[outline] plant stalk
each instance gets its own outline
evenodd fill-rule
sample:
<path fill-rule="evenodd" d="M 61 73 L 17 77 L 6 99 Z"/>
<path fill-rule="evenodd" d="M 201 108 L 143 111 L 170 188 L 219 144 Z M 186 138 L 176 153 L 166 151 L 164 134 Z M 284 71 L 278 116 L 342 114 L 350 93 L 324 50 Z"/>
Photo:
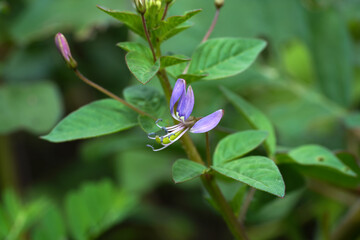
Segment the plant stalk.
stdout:
<path fill-rule="evenodd" d="M 148 43 L 153 55 L 153 59 L 155 63 L 156 61 L 156 56 L 154 48 L 150 38 L 149 32 L 147 28 L 146 21 L 144 14 L 141 14 L 142 22 L 144 30 Z"/>
<path fill-rule="evenodd" d="M 143 116 L 147 116 L 155 120 L 156 120 L 156 118 L 145 112 L 144 112 L 138 108 L 131 104 L 127 102 L 123 99 L 114 94 L 106 89 L 95 83 L 90 80 L 83 75 L 78 69 L 74 69 L 75 74 L 83 81 L 87 84 L 98 90 L 108 96 L 120 102 L 131 109 Z"/>
<path fill-rule="evenodd" d="M 221 8 L 216 8 L 216 10 L 212 23 L 204 37 L 201 42 L 202 43 L 203 43 L 208 40 L 208 39 L 213 31 L 217 23 L 219 17 L 220 9 Z"/>
<path fill-rule="evenodd" d="M 248 240 L 248 238 L 244 230 L 237 220 L 237 219 L 232 210 L 230 206 L 223 195 L 220 189 L 216 183 L 214 178 L 211 174 L 207 173 L 203 175 L 202 174 L 201 179 L 203 184 L 206 189 L 212 198 L 216 203 L 219 209 L 221 214 L 227 225 L 229 229 L 237 240 Z"/>

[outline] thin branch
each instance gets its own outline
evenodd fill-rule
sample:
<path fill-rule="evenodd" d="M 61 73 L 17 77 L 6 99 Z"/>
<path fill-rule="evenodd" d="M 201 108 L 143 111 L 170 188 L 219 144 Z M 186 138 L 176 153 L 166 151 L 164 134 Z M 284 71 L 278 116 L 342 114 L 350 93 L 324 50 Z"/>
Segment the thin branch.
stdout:
<path fill-rule="evenodd" d="M 164 12 L 161 20 L 164 20 L 166 17 L 170 3 L 166 3 Z"/>
<path fill-rule="evenodd" d="M 83 81 L 87 84 L 98 90 L 108 96 L 120 102 L 126 106 L 140 114 L 140 115 L 147 116 L 155 120 L 156 120 L 156 118 L 145 112 L 144 112 L 133 105 L 127 102 L 123 99 L 114 94 L 106 89 L 95 83 L 90 80 L 83 75 L 78 69 L 74 69 L 75 74 Z"/>
<path fill-rule="evenodd" d="M 242 206 L 241 211 L 238 218 L 240 223 L 244 223 L 244 222 L 246 218 L 247 211 L 250 205 L 256 191 L 256 189 L 251 187 L 247 194 L 246 198 Z"/>
<path fill-rule="evenodd" d="M 149 32 L 147 28 L 146 21 L 144 14 L 141 14 L 142 21 L 145 34 L 151 50 L 153 55 L 154 62 L 156 62 L 156 56 L 155 51 L 150 38 Z"/>
<path fill-rule="evenodd" d="M 354 232 L 358 231 L 360 222 L 360 200 L 358 200 L 349 210 L 348 212 L 341 221 L 339 225 L 335 229 L 331 238 L 331 239 L 336 240 L 349 239 L 353 236 L 351 236 Z"/>
<path fill-rule="evenodd" d="M 218 20 L 219 15 L 220 11 L 220 8 L 216 8 L 216 10 L 214 18 L 211 25 L 203 39 L 201 43 L 203 43 L 209 38 L 215 27 Z"/>
<path fill-rule="evenodd" d="M 212 166 L 211 165 L 211 161 L 210 148 L 209 133 L 207 132 L 205 133 L 206 143 L 206 158 L 208 167 Z"/>

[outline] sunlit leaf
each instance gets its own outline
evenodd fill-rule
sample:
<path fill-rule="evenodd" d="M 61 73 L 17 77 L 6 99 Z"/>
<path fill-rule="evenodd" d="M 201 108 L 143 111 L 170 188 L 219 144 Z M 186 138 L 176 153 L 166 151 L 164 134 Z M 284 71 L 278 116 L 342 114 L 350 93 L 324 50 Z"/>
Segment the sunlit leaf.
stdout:
<path fill-rule="evenodd" d="M 95 137 L 117 132 L 130 128 L 137 125 L 137 115 L 135 112 L 119 102 L 111 99 L 106 99 L 93 102 L 81 108 L 70 114 L 57 124 L 57 125 L 48 135 L 41 137 L 44 139 L 53 142 L 62 142 L 80 139 Z"/>
<path fill-rule="evenodd" d="M 191 61 L 190 60 L 190 59 L 186 57 L 182 56 L 175 55 L 173 56 L 162 56 L 160 59 L 160 64 L 162 68 L 164 68 L 178 64 L 185 62 Z"/>
<path fill-rule="evenodd" d="M 199 46 L 195 51 L 192 57 L 189 68 L 189 73 L 194 74 L 208 74 L 203 80 L 211 80 L 229 77 L 240 73 L 248 68 L 255 60 L 258 55 L 264 48 L 266 44 L 263 40 L 253 39 L 231 38 L 220 38 L 209 40 Z"/>
<path fill-rule="evenodd" d="M 347 166 L 340 161 L 332 152 L 321 146 L 315 145 L 306 145 L 297 148 L 289 152 L 289 156 L 297 163 L 303 165 L 313 165 L 327 167 L 332 168 L 341 172 L 347 175 L 356 176 L 356 174 Z"/>
<path fill-rule="evenodd" d="M 234 159 L 241 157 L 257 147 L 265 140 L 268 135 L 268 133 L 264 131 L 248 130 L 250 131 L 245 131 L 232 134 L 222 139 L 217 146 L 215 150 L 214 157 L 214 165 L 219 165 Z"/>
<path fill-rule="evenodd" d="M 230 162 L 217 166 L 211 166 L 214 170 L 226 176 L 249 185 L 250 186 L 255 188 L 275 195 L 280 197 L 284 197 L 285 193 L 285 185 L 280 172 L 274 162 L 270 159 L 265 157 L 259 156 L 251 156 L 240 159 L 234 160 Z"/>
<path fill-rule="evenodd" d="M 118 20 L 124 24 L 130 29 L 136 33 L 144 38 L 146 37 L 145 34 L 143 27 L 142 22 L 140 15 L 136 14 L 131 12 L 119 11 L 108 9 L 98 6 L 99 9 L 113 17 Z"/>
<path fill-rule="evenodd" d="M 155 32 L 156 36 L 158 37 L 160 41 L 163 41 L 175 35 L 181 31 L 186 29 L 182 29 L 181 26 L 179 28 L 178 26 L 197 14 L 197 13 L 201 12 L 200 8 L 199 10 L 194 10 L 186 12 L 185 15 L 181 16 L 172 16 L 161 22 L 159 27 Z"/>
<path fill-rule="evenodd" d="M 147 83 L 156 75 L 160 68 L 160 60 L 157 60 L 154 64 L 154 61 L 149 57 L 141 53 L 137 52 L 129 52 L 126 56 L 126 62 L 128 67 L 131 72 L 140 83 L 145 84 Z"/>

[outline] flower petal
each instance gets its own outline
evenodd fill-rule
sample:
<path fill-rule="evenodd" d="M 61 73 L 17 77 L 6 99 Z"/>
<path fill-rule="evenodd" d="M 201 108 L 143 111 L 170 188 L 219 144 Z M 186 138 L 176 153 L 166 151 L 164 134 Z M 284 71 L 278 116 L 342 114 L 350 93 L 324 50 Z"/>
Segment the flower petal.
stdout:
<path fill-rule="evenodd" d="M 223 116 L 224 112 L 222 109 L 220 109 L 213 113 L 202 118 L 194 124 L 194 125 L 190 130 L 190 132 L 195 133 L 202 133 L 207 132 L 211 130 L 217 126 Z"/>
<path fill-rule="evenodd" d="M 181 119 L 183 117 L 185 121 L 191 114 L 194 106 L 194 94 L 191 86 L 189 86 L 187 91 L 186 93 L 184 92 L 179 101 L 179 103 L 177 109 L 178 114 Z"/>
<path fill-rule="evenodd" d="M 185 91 L 186 87 L 186 83 L 184 79 L 178 79 L 176 83 L 175 84 L 170 101 L 170 112 L 173 113 L 173 109 L 175 104 L 179 99 Z"/>

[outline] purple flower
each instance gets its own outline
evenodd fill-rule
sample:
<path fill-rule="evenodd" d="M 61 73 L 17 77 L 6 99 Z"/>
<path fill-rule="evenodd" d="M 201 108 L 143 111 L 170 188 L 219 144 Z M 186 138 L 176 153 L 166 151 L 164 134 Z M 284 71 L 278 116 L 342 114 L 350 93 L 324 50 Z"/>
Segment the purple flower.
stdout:
<path fill-rule="evenodd" d="M 193 133 L 204 133 L 209 131 L 216 127 L 220 121 L 223 116 L 224 112 L 222 109 L 218 110 L 207 116 L 202 118 L 197 118 L 190 116 L 192 112 L 194 104 L 194 96 L 193 91 L 191 86 L 189 86 L 186 92 L 186 81 L 183 79 L 178 79 L 174 87 L 170 101 L 170 111 L 174 119 L 180 123 L 173 126 L 167 127 L 162 127 L 157 123 L 162 120 L 160 119 L 156 121 L 156 125 L 160 128 L 165 131 L 166 134 L 162 136 L 155 135 L 155 133 L 151 133 L 147 136 L 151 139 L 155 140 L 164 147 L 157 149 L 150 145 L 146 145 L 153 149 L 153 151 L 159 151 L 167 147 L 176 141 L 189 130 Z M 174 109 L 177 102 L 176 111 Z"/>
<path fill-rule="evenodd" d="M 55 37 L 55 43 L 60 53 L 69 67 L 74 69 L 77 67 L 77 63 L 76 62 L 73 58 L 71 54 L 70 48 L 67 41 L 65 37 L 62 33 L 57 33 Z"/>

